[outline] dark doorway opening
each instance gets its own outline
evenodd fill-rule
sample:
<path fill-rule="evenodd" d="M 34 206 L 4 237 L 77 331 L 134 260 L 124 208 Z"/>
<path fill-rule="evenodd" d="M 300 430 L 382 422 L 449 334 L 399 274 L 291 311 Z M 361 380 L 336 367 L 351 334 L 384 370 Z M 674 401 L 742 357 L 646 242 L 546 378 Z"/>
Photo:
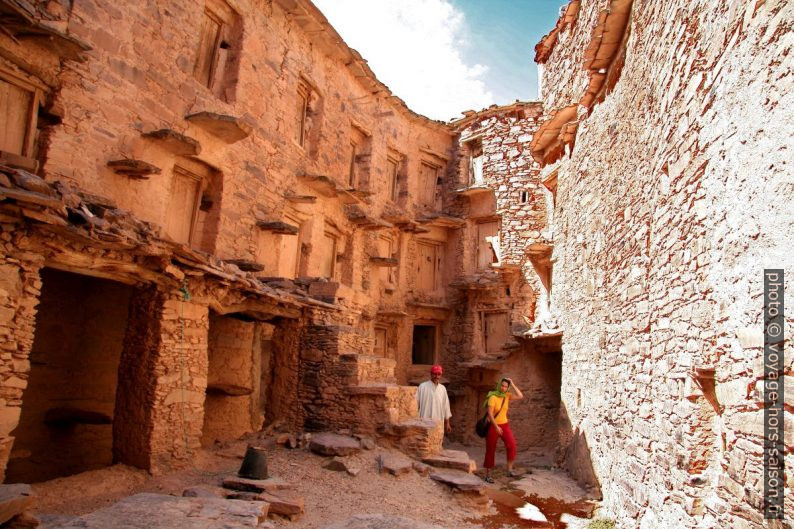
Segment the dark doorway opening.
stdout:
<path fill-rule="evenodd" d="M 414 325 L 413 332 L 412 355 L 412 364 L 427 365 L 434 364 L 436 360 L 437 327 L 433 325 Z"/>
<path fill-rule="evenodd" d="M 119 365 L 128 319 L 133 288 L 118 282 L 44 268 L 41 273 L 42 286 L 33 345 L 30 356 L 30 373 L 24 394 L 19 425 L 12 434 L 15 439 L 6 474 L 6 482 L 38 482 L 109 466 L 113 460 L 113 439 L 112 424 L 116 409 L 116 395 Z"/>

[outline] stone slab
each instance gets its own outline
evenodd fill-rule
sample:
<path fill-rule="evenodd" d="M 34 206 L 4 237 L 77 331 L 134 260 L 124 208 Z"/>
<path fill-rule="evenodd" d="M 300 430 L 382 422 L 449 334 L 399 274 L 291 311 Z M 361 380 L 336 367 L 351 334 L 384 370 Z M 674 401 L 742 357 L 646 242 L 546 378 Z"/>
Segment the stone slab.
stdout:
<path fill-rule="evenodd" d="M 269 513 L 276 514 L 287 516 L 294 516 L 304 513 L 305 507 L 305 498 L 291 491 L 280 490 L 272 493 L 266 492 L 261 493 L 256 497 L 260 501 L 269 503 Z"/>
<path fill-rule="evenodd" d="M 31 507 L 33 502 L 33 495 L 30 484 L 4 484 L 0 486 L 0 524 L 4 523 Z"/>
<path fill-rule="evenodd" d="M 436 468 L 448 468 L 470 473 L 476 471 L 476 464 L 465 451 L 457 450 L 443 450 L 437 454 L 426 457 L 421 460 L 425 463 Z"/>
<path fill-rule="evenodd" d="M 263 480 L 255 480 L 234 476 L 224 478 L 222 484 L 223 488 L 241 491 L 261 493 L 266 491 L 271 492 L 271 491 L 294 488 L 294 487 L 278 477 L 273 477 Z"/>
<path fill-rule="evenodd" d="M 52 526 L 52 529 L 187 529 L 242 529 L 255 528 L 266 519 L 268 504 L 257 501 L 244 501 L 215 498 L 189 498 L 147 493 L 143 493 L 125 498 L 111 506 L 77 518 L 62 525 Z"/>
<path fill-rule="evenodd" d="M 330 433 L 322 433 L 312 436 L 310 443 L 310 450 L 321 455 L 336 456 L 342 456 L 351 455 L 359 452 L 361 448 L 359 441 L 351 437 Z"/>
<path fill-rule="evenodd" d="M 323 527 L 322 529 L 445 529 L 442 527 L 434 524 L 430 524 L 399 516 L 377 514 L 372 515 L 356 515 L 346 520 L 337 522 Z"/>
<path fill-rule="evenodd" d="M 387 472 L 392 475 L 397 476 L 411 472 L 413 469 L 413 461 L 407 457 L 396 454 L 380 454 L 377 459 L 379 472 Z"/>
<path fill-rule="evenodd" d="M 446 470 L 432 473 L 430 478 L 441 483 L 443 483 L 455 489 L 463 491 L 470 491 L 483 492 L 485 488 L 485 482 L 475 475 L 463 472 L 452 470 Z"/>
<path fill-rule="evenodd" d="M 334 471 L 346 472 L 350 470 L 350 463 L 343 458 L 336 456 L 338 457 L 334 457 L 323 465 L 323 468 Z"/>

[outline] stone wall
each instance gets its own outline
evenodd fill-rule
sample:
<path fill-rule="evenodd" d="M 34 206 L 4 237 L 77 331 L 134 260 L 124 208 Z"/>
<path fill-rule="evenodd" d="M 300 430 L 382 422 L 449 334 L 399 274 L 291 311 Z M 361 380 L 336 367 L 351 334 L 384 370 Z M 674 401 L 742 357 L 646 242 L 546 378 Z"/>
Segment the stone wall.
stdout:
<path fill-rule="evenodd" d="M 0 238 L 3 242 L 3 253 L 0 259 L 0 331 L 2 338 L 0 353 L 2 376 L 0 380 L 0 450 L 0 475 L 4 480 L 6 465 L 12 449 L 14 438 L 11 434 L 18 424 L 21 413 L 22 398 L 30 368 L 29 357 L 34 337 L 36 308 L 41 287 L 39 272 L 43 259 L 36 255 L 18 251 L 17 242 L 8 231 L 9 225 L 4 225 Z"/>
<path fill-rule="evenodd" d="M 255 407 L 255 398 L 259 391 L 255 391 L 254 365 L 257 360 L 254 355 L 261 355 L 261 347 L 257 341 L 256 323 L 210 313 L 209 328 L 207 391 L 204 408 L 204 425 L 202 431 L 202 444 L 206 446 L 211 445 L 216 441 L 235 439 L 246 433 L 257 430 L 261 427 L 261 422 L 255 425 L 255 416 L 259 414 Z"/>
<path fill-rule="evenodd" d="M 756 382 L 762 375 L 762 269 L 793 267 L 789 238 L 794 222 L 789 204 L 794 194 L 786 160 L 792 96 L 785 80 L 792 70 L 790 28 L 793 6 L 785 1 L 743 2 L 668 1 L 636 5 L 631 14 L 625 59 L 614 89 L 587 111 L 581 107 L 574 152 L 543 172 L 558 175 L 559 187 L 555 212 L 554 295 L 563 323 L 562 398 L 580 442 L 588 445 L 595 473 L 602 486 L 606 510 L 624 527 L 762 527 L 761 402 Z M 559 40 L 544 67 L 544 101 L 548 110 L 579 102 L 588 74 L 579 68 L 598 13 L 613 2 L 583 1 L 578 22 Z M 713 371 L 716 390 L 708 388 Z"/>
<path fill-rule="evenodd" d="M 543 111 L 540 103 L 517 103 L 500 107 L 491 107 L 478 112 L 466 112 L 465 117 L 451 124 L 459 133 L 456 160 L 455 212 L 467 221 L 458 232 L 453 306 L 452 331 L 446 350 L 447 369 L 453 401 L 454 438 L 461 440 L 472 440 L 473 424 L 479 418 L 484 386 L 479 379 L 483 367 L 488 373 L 487 388 L 499 370 L 506 369 L 504 361 L 521 348 L 515 337 L 527 331 L 534 321 L 540 284 L 537 274 L 529 264 L 527 248 L 536 243 L 547 244 L 547 200 L 540 179 L 540 166 L 532 157 L 529 147 Z M 524 435 L 523 448 L 538 445 Z M 523 368 L 511 371 L 510 375 L 523 376 L 528 372 Z"/>

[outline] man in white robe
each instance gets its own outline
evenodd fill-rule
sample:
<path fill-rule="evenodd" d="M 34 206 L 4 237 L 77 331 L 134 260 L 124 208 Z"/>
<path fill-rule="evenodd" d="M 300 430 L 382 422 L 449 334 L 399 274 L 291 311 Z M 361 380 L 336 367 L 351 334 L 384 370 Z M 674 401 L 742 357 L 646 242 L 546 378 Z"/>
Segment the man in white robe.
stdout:
<path fill-rule="evenodd" d="M 419 411 L 419 418 L 430 418 L 436 420 L 443 420 L 446 434 L 452 431 L 450 422 L 451 414 L 450 406 L 446 388 L 440 382 L 443 371 L 441 365 L 434 365 L 431 369 L 431 378 L 419 385 L 416 394 L 417 403 Z"/>

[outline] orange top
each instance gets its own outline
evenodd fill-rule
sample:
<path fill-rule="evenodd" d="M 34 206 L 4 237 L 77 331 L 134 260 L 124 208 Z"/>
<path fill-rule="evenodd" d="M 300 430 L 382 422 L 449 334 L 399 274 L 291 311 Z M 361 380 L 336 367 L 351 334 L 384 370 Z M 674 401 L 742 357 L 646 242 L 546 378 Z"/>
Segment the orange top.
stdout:
<path fill-rule="evenodd" d="M 494 415 L 495 423 L 499 425 L 507 423 L 508 421 L 507 415 L 509 406 L 510 396 L 508 393 L 503 399 L 495 395 L 490 397 L 488 401 L 488 405 Z M 501 404 L 504 399 L 504 405 Z"/>

